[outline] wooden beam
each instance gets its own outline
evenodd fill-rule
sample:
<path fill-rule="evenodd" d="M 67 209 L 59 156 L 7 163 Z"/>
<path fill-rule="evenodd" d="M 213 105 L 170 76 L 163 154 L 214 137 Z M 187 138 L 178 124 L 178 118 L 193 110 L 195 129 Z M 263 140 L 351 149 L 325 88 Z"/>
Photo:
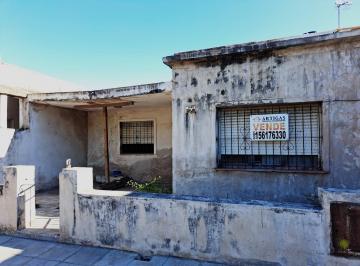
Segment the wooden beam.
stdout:
<path fill-rule="evenodd" d="M 110 182 L 109 165 L 109 152 L 108 133 L 108 117 L 107 106 L 103 107 L 104 123 L 104 168 L 105 176 L 107 180 L 108 184 Z"/>
<path fill-rule="evenodd" d="M 101 104 L 100 103 L 96 104 L 91 104 L 75 105 L 74 108 L 79 109 L 83 109 L 98 108 L 103 107 L 101 108 L 108 107 L 121 107 L 125 106 L 134 105 L 134 102 L 132 101 L 129 101 L 125 102 L 119 102 L 115 103 Z"/>

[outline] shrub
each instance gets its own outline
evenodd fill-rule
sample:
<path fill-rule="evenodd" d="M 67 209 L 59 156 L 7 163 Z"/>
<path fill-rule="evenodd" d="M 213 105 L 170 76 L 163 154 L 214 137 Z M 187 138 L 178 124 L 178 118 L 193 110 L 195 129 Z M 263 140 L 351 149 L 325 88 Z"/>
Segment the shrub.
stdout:
<path fill-rule="evenodd" d="M 164 187 L 164 185 L 159 182 L 162 179 L 160 178 L 162 177 L 158 176 L 149 181 L 144 183 L 140 183 L 133 180 L 128 181 L 127 184 L 131 187 L 136 191 L 146 192 L 153 193 L 166 193 L 171 194 L 171 190 Z"/>

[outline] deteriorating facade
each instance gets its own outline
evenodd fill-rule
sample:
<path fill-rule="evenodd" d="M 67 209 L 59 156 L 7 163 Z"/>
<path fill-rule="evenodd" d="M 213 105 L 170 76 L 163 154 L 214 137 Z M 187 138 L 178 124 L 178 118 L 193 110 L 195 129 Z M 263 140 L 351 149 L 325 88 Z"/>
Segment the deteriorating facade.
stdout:
<path fill-rule="evenodd" d="M 360 121 L 360 41 L 359 30 L 350 30 L 289 39 L 246 44 L 181 53 L 164 58 L 164 62 L 173 68 L 173 168 L 174 190 L 176 194 L 182 194 L 246 200 L 250 199 L 295 202 L 317 202 L 317 187 L 329 187 L 355 189 L 359 189 L 360 153 L 359 125 Z M 288 135 L 289 139 L 263 139 L 254 140 L 249 119 L 255 115 L 276 117 L 276 114 L 285 114 L 289 128 L 283 133 Z M 274 137 L 282 138 L 282 133 L 274 132 Z"/>

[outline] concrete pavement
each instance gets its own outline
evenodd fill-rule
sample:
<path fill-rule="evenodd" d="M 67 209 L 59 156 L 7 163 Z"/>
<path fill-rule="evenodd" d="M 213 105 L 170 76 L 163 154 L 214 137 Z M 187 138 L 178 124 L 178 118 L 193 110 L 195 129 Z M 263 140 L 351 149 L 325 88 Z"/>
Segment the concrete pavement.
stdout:
<path fill-rule="evenodd" d="M 45 241 L 26 239 L 12 236 L 0 235 L 0 265 L 21 265 L 34 266 L 40 265 L 51 266 L 55 265 L 59 266 L 66 265 L 92 265 L 103 266 L 107 265 L 132 266 L 188 266 L 192 265 L 199 266 L 219 266 L 224 264 L 220 264 L 191 260 L 187 260 L 178 258 L 162 256 L 142 257 L 136 253 L 110 249 L 66 244 Z"/>

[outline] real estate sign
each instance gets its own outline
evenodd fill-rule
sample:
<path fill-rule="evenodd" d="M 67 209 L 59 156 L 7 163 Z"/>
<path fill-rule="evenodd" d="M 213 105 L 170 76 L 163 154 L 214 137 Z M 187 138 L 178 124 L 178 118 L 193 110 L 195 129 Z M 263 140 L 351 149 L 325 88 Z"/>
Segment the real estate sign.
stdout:
<path fill-rule="evenodd" d="M 285 141 L 289 139 L 288 114 L 267 114 L 263 115 L 250 115 L 250 137 L 251 141 Z"/>

